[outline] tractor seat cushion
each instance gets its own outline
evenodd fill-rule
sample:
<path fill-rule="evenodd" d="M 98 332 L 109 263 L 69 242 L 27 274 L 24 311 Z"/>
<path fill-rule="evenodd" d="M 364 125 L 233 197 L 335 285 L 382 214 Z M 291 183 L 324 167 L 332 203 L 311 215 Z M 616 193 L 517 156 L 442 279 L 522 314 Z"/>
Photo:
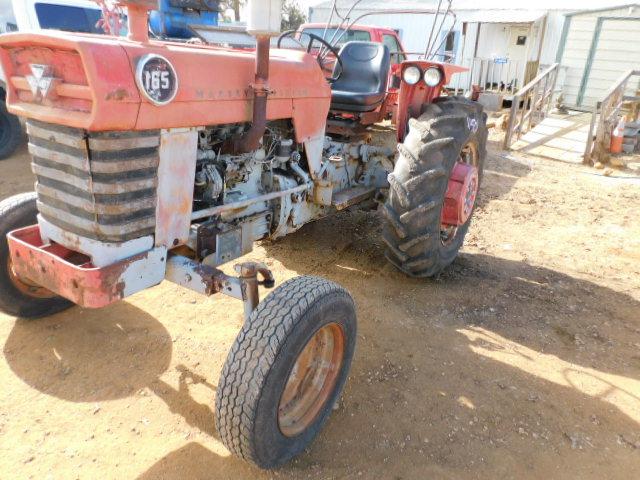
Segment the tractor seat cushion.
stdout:
<path fill-rule="evenodd" d="M 390 67 L 390 52 L 387 46 L 378 43 L 368 42 L 354 42 L 345 43 L 340 52 L 340 58 L 342 62 L 342 73 L 337 81 L 332 84 L 332 99 L 331 110 L 354 112 L 367 112 L 375 110 L 385 99 Z M 339 71 L 340 67 L 337 63 L 335 68 Z"/>

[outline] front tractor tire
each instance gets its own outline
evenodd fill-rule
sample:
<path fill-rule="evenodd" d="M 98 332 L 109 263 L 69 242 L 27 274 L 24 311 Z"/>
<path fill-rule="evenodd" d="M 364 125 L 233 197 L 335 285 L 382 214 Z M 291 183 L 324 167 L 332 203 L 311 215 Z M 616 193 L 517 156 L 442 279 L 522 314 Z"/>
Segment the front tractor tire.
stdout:
<path fill-rule="evenodd" d="M 3 95 L 0 95 L 0 160 L 6 159 L 13 154 L 20 144 L 23 138 L 22 128 L 18 117 L 8 112 L 5 105 Z"/>
<path fill-rule="evenodd" d="M 437 275 L 453 262 L 463 244 L 473 213 L 484 166 L 487 139 L 486 114 L 478 103 L 459 97 L 444 97 L 426 106 L 421 117 L 409 121 L 409 132 L 403 144 L 398 147 L 400 154 L 393 173 L 389 175 L 390 189 L 389 197 L 383 208 L 386 223 L 383 233 L 383 240 L 387 247 L 386 258 L 401 271 L 412 277 L 432 277 Z"/>
<path fill-rule="evenodd" d="M 72 303 L 33 283 L 26 279 L 22 279 L 17 276 L 13 269 L 8 247 L 7 234 L 14 230 L 32 225 L 37 222 L 36 193 L 23 193 L 6 199 L 0 203 L 0 311 L 12 316 L 27 319 L 39 318 L 61 312 L 71 307 Z"/>
<path fill-rule="evenodd" d="M 289 280 L 266 297 L 240 331 L 225 363 L 218 386 L 216 401 L 216 423 L 222 441 L 232 453 L 261 468 L 272 469 L 282 465 L 303 451 L 318 434 L 338 400 L 347 378 L 356 343 L 356 316 L 354 303 L 348 292 L 337 284 L 321 278 L 305 276 Z"/>

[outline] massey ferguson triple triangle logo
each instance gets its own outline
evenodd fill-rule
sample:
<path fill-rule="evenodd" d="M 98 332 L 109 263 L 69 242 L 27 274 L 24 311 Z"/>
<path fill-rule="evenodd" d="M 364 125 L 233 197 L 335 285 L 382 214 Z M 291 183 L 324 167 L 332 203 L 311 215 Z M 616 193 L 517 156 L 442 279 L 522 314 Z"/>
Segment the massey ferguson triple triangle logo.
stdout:
<path fill-rule="evenodd" d="M 27 81 L 28 82 L 32 93 L 35 99 L 40 101 L 47 98 L 56 80 L 52 75 L 52 70 L 49 65 L 35 64 L 31 64 L 30 67 L 32 74 L 26 77 Z"/>

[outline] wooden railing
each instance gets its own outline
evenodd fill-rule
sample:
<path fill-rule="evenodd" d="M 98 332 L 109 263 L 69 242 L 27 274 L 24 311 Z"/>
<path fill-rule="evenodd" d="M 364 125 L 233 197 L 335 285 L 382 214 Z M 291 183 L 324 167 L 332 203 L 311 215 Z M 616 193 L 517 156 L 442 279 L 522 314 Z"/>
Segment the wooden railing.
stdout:
<path fill-rule="evenodd" d="M 593 110 L 590 128 L 584 156 L 584 163 L 588 164 L 592 164 L 598 161 L 603 161 L 609 154 L 611 139 L 611 134 L 615 126 L 619 119 L 622 108 L 625 102 L 640 102 L 640 97 L 636 96 L 626 96 L 625 93 L 632 77 L 640 76 L 640 70 L 629 70 L 623 74 L 613 86 L 608 91 L 602 100 L 597 102 Z"/>
<path fill-rule="evenodd" d="M 507 130 L 504 142 L 504 148 L 509 149 L 514 141 L 518 140 L 521 136 L 532 128 L 545 118 L 551 106 L 552 101 L 558 76 L 559 64 L 555 63 L 536 77 L 513 96 L 510 116 Z"/>

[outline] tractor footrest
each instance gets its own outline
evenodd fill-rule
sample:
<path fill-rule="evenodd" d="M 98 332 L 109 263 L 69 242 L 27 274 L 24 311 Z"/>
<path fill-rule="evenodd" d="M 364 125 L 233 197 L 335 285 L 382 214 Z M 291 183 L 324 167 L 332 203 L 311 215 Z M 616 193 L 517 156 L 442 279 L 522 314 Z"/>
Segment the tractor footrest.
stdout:
<path fill-rule="evenodd" d="M 376 189 L 372 187 L 365 187 L 361 186 L 359 187 L 355 187 L 338 193 L 333 196 L 332 205 L 338 210 L 342 210 L 359 203 L 372 197 L 375 195 Z"/>
<path fill-rule="evenodd" d="M 55 243 L 45 243 L 41 237 L 38 225 L 12 231 L 7 236 L 12 268 L 17 276 L 43 287 L 58 295 L 86 308 L 101 308 L 161 282 L 165 276 L 167 251 L 163 248 L 156 248 L 102 268 L 95 268 L 87 256 Z"/>

